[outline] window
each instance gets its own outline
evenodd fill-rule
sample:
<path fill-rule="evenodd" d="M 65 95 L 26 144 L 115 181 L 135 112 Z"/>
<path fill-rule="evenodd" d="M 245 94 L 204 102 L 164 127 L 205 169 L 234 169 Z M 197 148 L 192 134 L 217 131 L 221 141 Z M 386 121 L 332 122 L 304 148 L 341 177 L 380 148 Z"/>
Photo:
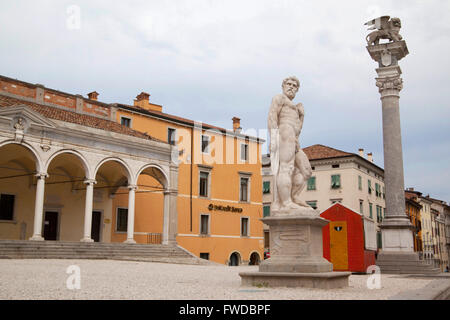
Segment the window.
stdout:
<path fill-rule="evenodd" d="M 249 156 L 248 155 L 249 149 L 249 145 L 247 144 L 241 144 L 241 160 L 244 161 L 248 161 Z"/>
<path fill-rule="evenodd" d="M 372 192 L 371 184 L 371 180 L 368 180 L 368 193 L 371 194 Z"/>
<path fill-rule="evenodd" d="M 128 213 L 128 209 L 126 208 L 117 208 L 116 227 L 116 231 L 119 232 L 125 232 L 127 231 Z"/>
<path fill-rule="evenodd" d="M 336 203 L 342 203 L 342 199 L 330 199 L 332 205 Z"/>
<path fill-rule="evenodd" d="M 381 232 L 377 232 L 377 245 L 378 249 L 382 249 L 382 234 Z"/>
<path fill-rule="evenodd" d="M 265 194 L 269 194 L 270 192 L 270 181 L 264 181 L 263 184 L 263 193 Z"/>
<path fill-rule="evenodd" d="M 241 236 L 244 237 L 248 237 L 249 235 L 249 218 L 245 217 L 242 217 L 241 220 Z"/>
<path fill-rule="evenodd" d="M 385 187 L 381 188 L 383 189 L 383 193 L 382 194 L 384 200 L 385 198 Z"/>
<path fill-rule="evenodd" d="M 363 214 L 363 200 L 360 200 L 360 213 Z"/>
<path fill-rule="evenodd" d="M 376 197 L 381 197 L 381 189 L 379 184 L 377 183 L 375 183 L 375 191 Z"/>
<path fill-rule="evenodd" d="M 373 218 L 373 207 L 371 203 L 369 203 L 369 217 L 372 218 Z"/>
<path fill-rule="evenodd" d="M 8 220 L 12 221 L 13 220 L 14 208 L 15 196 L 13 195 L 5 194 L 1 194 L 0 199 L 0 220 Z"/>
<path fill-rule="evenodd" d="M 131 118 L 126 117 L 122 116 L 121 117 L 121 125 L 125 126 L 130 128 L 131 126 Z"/>
<path fill-rule="evenodd" d="M 208 136 L 202 135 L 202 152 L 205 153 L 209 153 L 209 149 L 210 137 Z"/>
<path fill-rule="evenodd" d="M 270 205 L 264 205 L 263 208 L 263 217 L 269 217 L 270 215 Z"/>
<path fill-rule="evenodd" d="M 306 203 L 311 207 L 314 209 L 317 209 L 317 201 L 307 201 Z"/>
<path fill-rule="evenodd" d="M 362 190 L 362 177 L 360 176 L 358 176 L 358 186 L 359 190 Z"/>
<path fill-rule="evenodd" d="M 332 175 L 331 178 L 331 188 L 333 189 L 337 189 L 341 187 L 340 179 L 340 175 Z"/>
<path fill-rule="evenodd" d="M 340 165 L 338 164 L 334 165 L 332 165 L 332 168 L 340 168 Z"/>
<path fill-rule="evenodd" d="M 377 217 L 377 221 L 379 224 L 382 220 L 382 214 L 381 207 L 377 205 L 376 208 Z"/>
<path fill-rule="evenodd" d="M 200 253 L 200 258 L 202 259 L 209 260 L 209 253 Z"/>
<path fill-rule="evenodd" d="M 248 192 L 249 178 L 245 178 L 241 177 L 240 180 L 240 201 L 248 202 Z"/>
<path fill-rule="evenodd" d="M 307 185 L 307 190 L 316 190 L 316 177 L 312 177 L 308 180 Z"/>
<path fill-rule="evenodd" d="M 200 228 L 200 234 L 204 235 L 208 235 L 209 233 L 209 215 L 201 215 Z"/>
<path fill-rule="evenodd" d="M 168 128 L 168 143 L 171 145 L 175 145 L 176 143 L 176 129 L 170 128 Z"/>
<path fill-rule="evenodd" d="M 207 172 L 200 172 L 199 191 L 199 196 L 204 197 L 208 197 L 209 195 L 208 189 L 209 183 L 209 173 Z"/>

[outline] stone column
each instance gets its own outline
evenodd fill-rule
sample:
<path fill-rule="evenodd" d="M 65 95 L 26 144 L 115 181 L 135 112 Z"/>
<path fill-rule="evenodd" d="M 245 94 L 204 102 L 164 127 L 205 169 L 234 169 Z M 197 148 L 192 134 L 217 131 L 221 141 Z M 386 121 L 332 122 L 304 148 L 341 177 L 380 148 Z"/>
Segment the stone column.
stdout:
<path fill-rule="evenodd" d="M 403 84 L 400 67 L 395 65 L 376 69 L 378 76 L 376 84 L 381 95 L 382 107 L 384 158 L 386 198 L 386 215 L 385 219 L 381 225 L 383 249 L 384 252 L 414 252 L 413 234 L 412 232 L 413 226 L 405 212 L 404 176 L 401 133 L 399 104 L 400 94 Z"/>
<path fill-rule="evenodd" d="M 164 191 L 164 195 L 163 218 L 163 225 L 162 244 L 168 245 L 169 241 L 169 230 L 170 200 L 170 192 L 168 191 Z"/>
<path fill-rule="evenodd" d="M 93 242 L 95 241 L 91 239 L 92 219 L 93 195 L 94 188 L 94 184 L 96 184 L 96 180 L 87 180 L 83 182 L 86 184 L 86 189 L 85 210 L 84 231 L 84 235 L 82 239 L 81 238 L 81 242 Z"/>
<path fill-rule="evenodd" d="M 36 173 L 37 180 L 36 193 L 35 203 L 34 224 L 33 236 L 29 240 L 36 241 L 43 241 L 44 239 L 42 236 L 43 211 L 43 207 L 45 190 L 45 180 L 49 175 L 46 173 Z"/>
<path fill-rule="evenodd" d="M 381 95 L 383 131 L 384 159 L 386 198 L 386 216 L 380 226 L 382 234 L 382 250 L 377 258 L 377 264 L 383 273 L 425 273 L 434 271 L 428 269 L 419 262 L 418 254 L 414 250 L 413 227 L 406 213 L 405 208 L 404 174 L 401 135 L 399 103 L 400 93 L 403 87 L 402 74 L 398 61 L 405 57 L 409 52 L 405 41 L 396 41 L 383 44 L 369 45 L 367 49 L 372 59 L 378 63 L 376 83 Z"/>
<path fill-rule="evenodd" d="M 137 242 L 134 239 L 134 230 L 135 208 L 135 191 L 137 190 L 137 186 L 133 185 L 129 185 L 128 187 L 129 191 L 128 208 L 127 232 L 127 239 L 124 243 L 131 243 L 133 244 Z"/>
<path fill-rule="evenodd" d="M 168 216 L 168 244 L 176 244 L 176 238 L 178 230 L 178 217 L 177 206 L 178 188 L 177 190 L 178 184 L 178 166 L 174 165 L 170 165 L 170 189 L 167 194 L 169 215 Z"/>

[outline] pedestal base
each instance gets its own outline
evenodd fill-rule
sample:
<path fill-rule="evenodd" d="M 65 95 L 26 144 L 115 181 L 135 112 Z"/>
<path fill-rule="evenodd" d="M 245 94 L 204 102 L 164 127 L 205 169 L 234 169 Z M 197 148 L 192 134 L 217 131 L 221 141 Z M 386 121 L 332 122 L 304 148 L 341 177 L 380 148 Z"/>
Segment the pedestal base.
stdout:
<path fill-rule="evenodd" d="M 45 239 L 41 236 L 34 236 L 30 238 L 29 237 L 29 241 L 45 241 Z"/>
<path fill-rule="evenodd" d="M 440 273 L 440 269 L 436 268 L 428 264 L 421 260 L 416 252 L 391 251 L 385 252 L 383 251 L 379 253 L 377 259 L 376 264 L 380 269 L 381 273 L 394 274 L 435 274 Z"/>
<path fill-rule="evenodd" d="M 248 272 L 239 274 L 242 280 L 241 284 L 244 286 L 271 287 L 301 287 L 308 288 L 331 289 L 348 287 L 349 283 L 348 277 L 350 276 L 351 272 L 333 272 L 311 273 L 301 273 L 279 272 Z"/>
<path fill-rule="evenodd" d="M 322 228 L 327 225 L 328 221 L 320 217 L 318 212 L 310 208 L 305 208 L 303 213 L 296 209 L 292 214 L 282 214 L 269 217 L 260 220 L 269 226 L 270 236 L 270 250 L 271 258 L 263 261 L 259 267 L 259 272 L 240 273 L 243 285 L 278 287 L 282 286 L 293 287 L 324 288 L 326 289 L 348 287 L 349 272 L 333 272 L 333 265 L 323 257 L 323 249 Z"/>

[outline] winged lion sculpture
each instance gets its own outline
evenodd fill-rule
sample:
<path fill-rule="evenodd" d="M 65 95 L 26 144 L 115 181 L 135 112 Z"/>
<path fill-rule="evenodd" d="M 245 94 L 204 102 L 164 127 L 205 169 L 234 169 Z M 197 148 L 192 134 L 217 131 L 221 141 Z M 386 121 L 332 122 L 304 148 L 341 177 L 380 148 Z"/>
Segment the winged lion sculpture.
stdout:
<path fill-rule="evenodd" d="M 390 16 L 384 16 L 377 18 L 367 22 L 364 24 L 369 26 L 369 30 L 378 29 L 367 35 L 366 39 L 368 45 L 378 45 L 381 38 L 382 39 L 387 39 L 390 41 L 401 41 L 402 37 L 399 33 L 401 26 L 401 20 L 398 18 L 390 18 Z"/>

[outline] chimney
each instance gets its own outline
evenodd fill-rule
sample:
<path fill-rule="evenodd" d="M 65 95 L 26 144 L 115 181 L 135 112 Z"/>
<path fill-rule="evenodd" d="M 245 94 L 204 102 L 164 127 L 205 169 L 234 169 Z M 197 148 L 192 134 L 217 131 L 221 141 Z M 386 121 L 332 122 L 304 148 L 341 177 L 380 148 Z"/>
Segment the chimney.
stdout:
<path fill-rule="evenodd" d="M 240 133 L 242 129 L 240 125 L 240 120 L 242 119 L 235 117 L 232 118 L 233 124 L 233 131 L 236 133 Z"/>
<path fill-rule="evenodd" d="M 364 157 L 364 150 L 365 149 L 361 148 L 359 150 L 359 155 L 362 157 Z"/>
<path fill-rule="evenodd" d="M 97 100 L 99 93 L 96 92 L 96 91 L 92 91 L 94 92 L 88 93 L 88 98 L 91 100 L 97 101 Z"/>
<path fill-rule="evenodd" d="M 154 111 L 162 112 L 162 106 L 153 104 L 149 101 L 150 96 L 151 95 L 145 92 L 141 92 L 136 98 L 134 101 L 134 106 L 137 106 L 147 110 Z"/>
<path fill-rule="evenodd" d="M 372 153 L 368 153 L 367 156 L 367 160 L 371 162 L 373 162 L 373 154 Z"/>
<path fill-rule="evenodd" d="M 408 189 L 407 187 L 407 191 L 414 191 L 414 188 L 413 187 L 409 187 Z"/>

